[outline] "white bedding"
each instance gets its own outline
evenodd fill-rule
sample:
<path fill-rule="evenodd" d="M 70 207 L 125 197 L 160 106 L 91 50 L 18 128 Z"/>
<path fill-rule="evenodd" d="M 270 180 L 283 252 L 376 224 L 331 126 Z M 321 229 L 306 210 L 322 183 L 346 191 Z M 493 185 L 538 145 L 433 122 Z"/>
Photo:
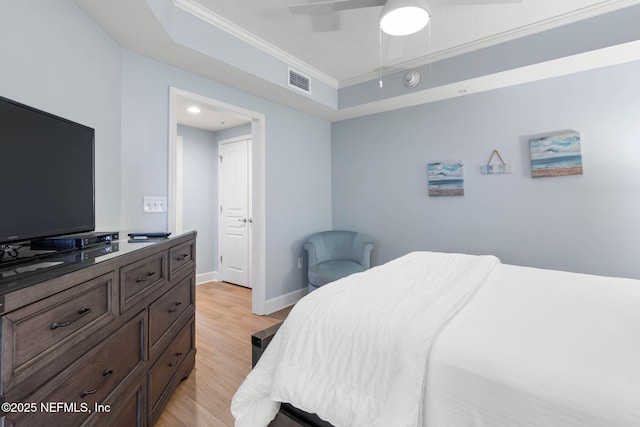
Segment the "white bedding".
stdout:
<path fill-rule="evenodd" d="M 424 331 L 412 326 L 424 324 L 425 300 L 412 296 L 406 304 L 397 300 L 432 281 L 416 258 L 407 265 L 402 257 L 378 274 L 377 268 L 326 286 L 300 301 L 285 324 L 278 333 L 257 366 L 238 391 L 231 405 L 238 426 L 263 427 L 278 411 L 277 401 L 288 401 L 303 410 L 317 413 L 338 427 L 353 426 L 496 427 L 640 427 L 640 281 L 579 274 L 499 264 L 494 258 L 488 276 L 472 286 L 464 285 L 456 303 L 447 308 L 426 296 L 438 314 L 447 313 L 434 323 L 445 327 L 438 333 L 431 325 Z M 362 312 L 371 303 L 376 308 L 366 310 L 375 314 L 363 323 L 342 315 Z M 390 325 L 407 324 L 407 338 L 398 338 Z M 434 272 L 429 263 L 429 273 L 448 281 L 447 272 Z M 382 344 L 382 354 L 374 353 L 374 344 Z M 317 322 L 324 318 L 340 320 L 326 324 Z M 406 355 L 412 345 L 423 350 Z M 394 356 L 384 352 L 388 348 L 400 350 Z M 409 377 L 417 378 L 420 389 L 416 395 L 415 383 Z M 349 332 L 353 323 L 358 328 L 355 336 Z M 321 324 L 319 336 L 310 332 Z M 341 385 L 356 386 L 353 393 Z M 372 411 L 368 419 L 361 412 Z"/>
<path fill-rule="evenodd" d="M 502 264 L 496 267 L 491 275 L 466 306 L 444 329 L 433 346 L 429 361 L 424 410 L 427 427 L 463 427 L 476 426 L 499 427 L 635 427 L 640 426 L 640 281 L 513 266 Z"/>
<path fill-rule="evenodd" d="M 295 306 L 254 369 L 243 383 L 234 397 L 231 408 L 238 427 L 265 427 L 277 412 L 280 401 L 288 402 L 301 409 L 313 413 L 337 426 L 417 426 L 420 422 L 427 357 L 433 340 L 446 321 L 460 309 L 499 261 L 495 257 L 425 252 L 415 252 L 363 273 L 355 274 L 323 287 L 304 298 Z"/>

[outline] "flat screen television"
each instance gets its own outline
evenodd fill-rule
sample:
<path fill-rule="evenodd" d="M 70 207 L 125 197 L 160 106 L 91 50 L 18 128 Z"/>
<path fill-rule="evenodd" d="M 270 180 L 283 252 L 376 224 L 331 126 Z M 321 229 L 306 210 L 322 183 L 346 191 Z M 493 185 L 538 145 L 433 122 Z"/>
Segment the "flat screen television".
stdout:
<path fill-rule="evenodd" d="M 60 235 L 91 231 L 95 229 L 94 170 L 95 131 L 91 128 L 0 96 L 0 245 L 10 243 Z"/>

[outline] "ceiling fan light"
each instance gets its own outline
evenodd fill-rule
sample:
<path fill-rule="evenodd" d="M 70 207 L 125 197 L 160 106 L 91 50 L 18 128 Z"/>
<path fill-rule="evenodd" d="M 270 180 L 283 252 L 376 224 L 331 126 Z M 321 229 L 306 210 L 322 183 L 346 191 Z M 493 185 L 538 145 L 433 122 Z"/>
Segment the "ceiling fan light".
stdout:
<path fill-rule="evenodd" d="M 430 14 L 427 2 L 418 0 L 388 0 L 382 10 L 380 21 L 381 30 L 390 35 L 399 36 L 413 34 L 426 26 L 430 18 Z"/>

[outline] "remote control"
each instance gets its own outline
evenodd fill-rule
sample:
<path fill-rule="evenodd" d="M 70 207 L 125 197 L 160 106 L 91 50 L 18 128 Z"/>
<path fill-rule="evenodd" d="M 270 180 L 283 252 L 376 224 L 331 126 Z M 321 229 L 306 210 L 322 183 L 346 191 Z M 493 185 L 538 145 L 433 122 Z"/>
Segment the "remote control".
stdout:
<path fill-rule="evenodd" d="M 168 237 L 172 233 L 168 232 L 140 232 L 138 233 L 129 233 L 128 236 L 133 239 L 140 238 L 140 239 L 147 238 L 164 238 Z"/>

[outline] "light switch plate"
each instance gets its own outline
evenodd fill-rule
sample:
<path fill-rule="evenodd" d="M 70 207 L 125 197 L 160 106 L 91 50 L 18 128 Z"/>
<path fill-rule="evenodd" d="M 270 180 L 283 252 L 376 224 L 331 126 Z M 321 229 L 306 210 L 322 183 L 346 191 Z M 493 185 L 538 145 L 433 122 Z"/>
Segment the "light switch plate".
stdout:
<path fill-rule="evenodd" d="M 143 201 L 143 213 L 156 213 L 167 212 L 167 198 L 165 197 L 148 196 L 144 196 Z"/>

